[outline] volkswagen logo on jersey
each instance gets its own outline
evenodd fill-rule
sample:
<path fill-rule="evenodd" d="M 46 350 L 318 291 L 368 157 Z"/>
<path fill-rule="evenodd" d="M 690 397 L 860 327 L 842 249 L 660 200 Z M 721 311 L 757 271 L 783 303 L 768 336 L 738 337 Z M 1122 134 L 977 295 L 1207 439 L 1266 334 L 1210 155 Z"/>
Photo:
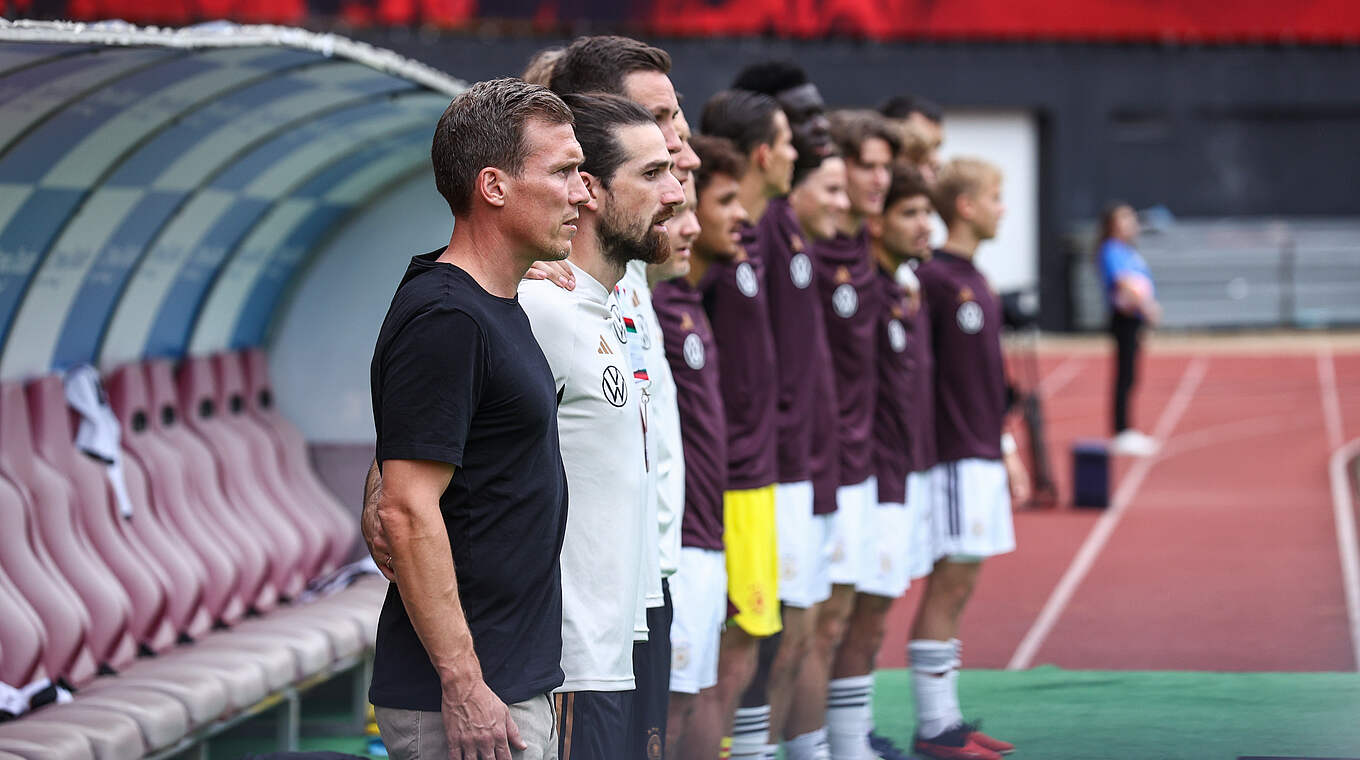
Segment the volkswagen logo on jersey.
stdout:
<path fill-rule="evenodd" d="M 858 295 L 853 285 L 849 283 L 843 283 L 834 290 L 832 297 L 832 303 L 835 313 L 842 318 L 850 318 L 856 314 L 858 306 Z"/>
<path fill-rule="evenodd" d="M 617 303 L 611 302 L 609 306 L 613 328 L 619 342 L 624 344 L 628 343 L 627 331 L 621 311 Z"/>
<path fill-rule="evenodd" d="M 758 282 L 753 268 L 749 262 L 743 261 L 737 265 L 736 272 L 736 283 L 739 290 L 742 294 L 749 298 L 754 298 L 758 293 Z"/>
<path fill-rule="evenodd" d="M 895 319 L 889 321 L 887 328 L 887 333 L 891 349 L 896 353 L 901 353 L 906 349 L 907 343 L 907 337 L 905 329 L 901 322 Z"/>
<path fill-rule="evenodd" d="M 977 334 L 984 326 L 984 316 L 981 306 L 975 301 L 967 301 L 959 305 L 956 314 L 956 320 L 960 329 L 967 334 Z"/>
<path fill-rule="evenodd" d="M 692 369 L 697 371 L 702 369 L 705 365 L 706 359 L 704 345 L 702 340 L 698 334 L 694 333 L 690 333 L 684 340 L 683 345 L 683 354 L 686 364 Z"/>
<path fill-rule="evenodd" d="M 812 263 L 807 254 L 803 253 L 797 253 L 791 258 L 789 268 L 791 280 L 796 287 L 800 289 L 806 289 L 811 283 L 813 274 Z"/>
<path fill-rule="evenodd" d="M 602 387 L 604 398 L 612 405 L 616 407 L 623 407 L 627 400 L 627 385 L 623 372 L 613 365 L 608 365 L 603 372 Z"/>

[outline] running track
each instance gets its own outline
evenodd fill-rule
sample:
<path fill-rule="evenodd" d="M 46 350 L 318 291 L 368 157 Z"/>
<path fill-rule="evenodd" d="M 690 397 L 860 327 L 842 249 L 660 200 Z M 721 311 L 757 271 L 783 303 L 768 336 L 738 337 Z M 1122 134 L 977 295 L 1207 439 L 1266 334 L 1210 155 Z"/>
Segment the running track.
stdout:
<path fill-rule="evenodd" d="M 1050 340 L 1042 346 L 1040 364 L 1049 446 L 1062 496 L 1058 509 L 1016 513 L 1017 552 L 988 562 L 962 623 L 965 668 L 1002 668 L 1051 664 L 1073 669 L 1157 669 L 1231 671 L 1353 671 L 1358 667 L 1348 610 L 1328 461 L 1345 442 L 1360 438 L 1360 340 L 1351 335 L 1290 335 L 1261 337 L 1156 337 L 1145 354 L 1135 407 L 1135 423 L 1162 438 L 1163 450 L 1151 460 L 1117 459 L 1112 471 L 1115 506 L 1105 512 L 1070 509 L 1070 444 L 1078 438 L 1104 435 L 1107 426 L 1112 349 L 1095 340 Z M 919 583 L 893 609 L 878 667 L 902 667 L 909 623 L 919 597 Z"/>

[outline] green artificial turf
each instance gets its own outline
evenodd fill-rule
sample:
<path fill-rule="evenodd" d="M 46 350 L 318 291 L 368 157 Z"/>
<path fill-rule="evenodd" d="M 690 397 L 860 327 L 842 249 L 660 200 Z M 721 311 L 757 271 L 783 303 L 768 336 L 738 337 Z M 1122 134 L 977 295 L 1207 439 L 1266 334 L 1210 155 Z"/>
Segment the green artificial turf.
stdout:
<path fill-rule="evenodd" d="M 1048 666 L 1025 671 L 966 670 L 960 675 L 960 698 L 966 718 L 984 718 L 986 732 L 1018 744 L 1012 760 L 1233 760 L 1240 756 L 1360 758 L 1360 673 L 1214 673 L 1166 671 L 1070 671 Z M 876 673 L 874 700 L 877 731 L 908 747 L 914 722 L 909 670 L 889 670 Z M 211 741 L 213 760 L 274 751 L 268 713 Z M 366 736 L 304 736 L 301 749 L 339 751 L 363 756 L 368 742 Z M 331 700 L 309 706 L 304 697 L 303 722 L 343 725 L 345 717 L 341 704 Z"/>
<path fill-rule="evenodd" d="M 1214 673 L 1196 672 L 1070 671 L 1048 666 L 1020 672 L 968 670 L 960 675 L 960 702 L 967 718 L 983 717 L 987 733 L 1018 745 L 1012 757 L 1051 760 L 1232 759 L 1240 756 L 1321 757 L 1360 757 L 1360 675 L 1347 673 Z M 880 732 L 906 747 L 913 732 L 913 702 L 909 670 L 879 671 L 874 696 L 876 722 Z"/>

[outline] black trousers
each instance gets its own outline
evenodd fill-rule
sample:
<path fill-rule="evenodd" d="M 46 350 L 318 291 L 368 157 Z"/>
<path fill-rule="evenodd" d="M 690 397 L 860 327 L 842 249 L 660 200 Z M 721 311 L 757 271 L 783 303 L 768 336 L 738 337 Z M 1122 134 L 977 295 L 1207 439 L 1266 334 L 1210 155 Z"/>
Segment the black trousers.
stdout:
<path fill-rule="evenodd" d="M 554 695 L 558 726 L 560 760 L 662 760 L 664 755 L 665 731 L 669 699 L 669 679 L 671 660 L 669 630 L 674 616 L 668 581 L 663 580 L 664 606 L 647 610 L 649 641 L 633 644 L 635 690 L 619 692 L 562 692 Z"/>
<path fill-rule="evenodd" d="M 557 716 L 559 760 L 634 760 L 635 755 L 630 747 L 629 722 L 635 693 L 631 690 L 612 692 L 581 691 L 577 692 L 561 692 L 554 695 L 554 704 Z"/>
<path fill-rule="evenodd" d="M 1113 397 L 1113 431 L 1116 435 L 1131 428 L 1129 416 L 1129 398 L 1137 380 L 1137 369 L 1141 345 L 1141 334 L 1143 323 L 1142 317 L 1126 315 L 1115 311 L 1111 319 L 1110 330 L 1116 342 L 1116 368 Z"/>
<path fill-rule="evenodd" d="M 673 618 L 673 607 L 667 579 L 662 579 L 664 606 L 647 610 L 649 640 L 634 645 L 634 667 L 636 690 L 632 706 L 631 731 L 632 756 L 641 760 L 663 760 L 669 697 L 669 681 L 671 666 L 670 628 Z"/>

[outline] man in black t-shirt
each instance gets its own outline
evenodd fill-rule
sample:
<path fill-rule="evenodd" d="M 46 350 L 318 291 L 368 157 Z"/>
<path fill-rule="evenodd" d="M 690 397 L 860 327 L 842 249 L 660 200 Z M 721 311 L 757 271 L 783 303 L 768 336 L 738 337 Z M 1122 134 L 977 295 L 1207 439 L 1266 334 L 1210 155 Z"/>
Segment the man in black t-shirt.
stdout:
<path fill-rule="evenodd" d="M 477 84 L 453 100 L 436 127 L 431 154 L 437 185 L 458 220 L 447 247 L 412 259 L 379 333 L 371 368 L 377 459 L 383 474 L 376 508 L 387 555 L 378 559 L 393 580 L 379 622 L 370 699 L 392 757 L 555 758 L 557 752 L 551 691 L 562 683 L 561 654 L 562 592 L 558 559 L 566 525 L 567 492 L 558 439 L 554 377 L 516 297 L 518 284 L 532 261 L 563 258 L 570 252 L 581 206 L 590 199 L 578 171 L 583 158 L 566 105 L 548 90 L 510 78 Z"/>

